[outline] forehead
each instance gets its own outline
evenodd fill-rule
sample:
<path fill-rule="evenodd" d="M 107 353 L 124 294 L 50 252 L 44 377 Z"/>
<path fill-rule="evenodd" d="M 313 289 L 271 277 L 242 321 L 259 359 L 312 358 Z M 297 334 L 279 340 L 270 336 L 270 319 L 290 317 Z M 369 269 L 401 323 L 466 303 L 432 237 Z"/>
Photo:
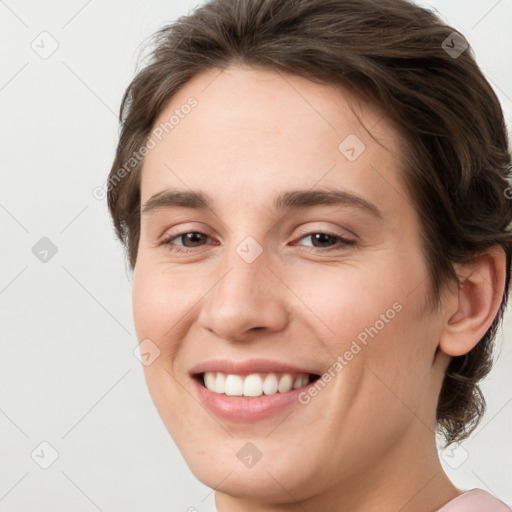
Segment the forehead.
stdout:
<path fill-rule="evenodd" d="M 221 197 L 223 190 L 254 197 L 254 191 L 270 191 L 286 182 L 290 184 L 300 183 L 302 187 L 324 186 L 333 187 L 343 184 L 349 189 L 363 186 L 373 188 L 378 197 L 387 186 L 387 195 L 405 194 L 398 179 L 400 137 L 393 124 L 380 109 L 338 87 L 316 83 L 297 75 L 260 68 L 232 66 L 224 70 L 213 69 L 199 74 L 181 88 L 160 113 L 153 127 L 152 138 L 157 143 L 144 159 L 141 196 L 143 200 L 166 187 L 210 188 L 214 196 Z"/>

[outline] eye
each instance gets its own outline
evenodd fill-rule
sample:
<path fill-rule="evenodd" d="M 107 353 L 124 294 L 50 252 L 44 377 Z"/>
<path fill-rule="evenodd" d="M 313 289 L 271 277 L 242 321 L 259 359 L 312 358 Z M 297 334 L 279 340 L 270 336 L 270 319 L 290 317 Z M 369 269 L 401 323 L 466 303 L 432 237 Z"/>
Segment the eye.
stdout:
<path fill-rule="evenodd" d="M 192 252 L 195 247 L 200 247 L 204 241 L 205 241 L 211 238 L 207 235 L 200 232 L 193 231 L 191 232 L 185 232 L 177 234 L 174 234 L 162 241 L 162 245 L 163 245 L 169 250 L 175 252 Z M 183 243 L 175 243 L 176 240 L 179 240 Z"/>
<path fill-rule="evenodd" d="M 202 247 L 206 242 L 212 239 L 207 235 L 201 232 L 191 231 L 171 235 L 162 241 L 161 245 L 165 246 L 168 250 L 178 253 L 183 253 L 194 252 L 194 248 Z M 325 252 L 337 249 L 341 249 L 347 246 L 354 245 L 355 241 L 346 239 L 338 235 L 325 232 L 312 232 L 302 236 L 298 241 L 310 239 L 310 244 L 296 244 L 311 248 L 313 252 Z M 213 245 L 219 244 L 214 242 Z"/>
<path fill-rule="evenodd" d="M 305 245 L 313 248 L 314 252 L 325 252 L 331 250 L 338 249 L 355 244 L 355 241 L 346 239 L 338 235 L 325 232 L 312 232 L 302 236 L 299 240 L 310 239 L 311 243 Z"/>

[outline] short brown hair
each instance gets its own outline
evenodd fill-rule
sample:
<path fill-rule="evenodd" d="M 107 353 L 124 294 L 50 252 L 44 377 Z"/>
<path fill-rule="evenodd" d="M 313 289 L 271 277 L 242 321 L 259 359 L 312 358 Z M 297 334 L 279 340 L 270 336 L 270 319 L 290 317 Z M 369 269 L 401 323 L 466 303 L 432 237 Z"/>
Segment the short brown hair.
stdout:
<path fill-rule="evenodd" d="M 421 220 L 422 244 L 431 283 L 430 305 L 438 307 L 444 285 L 450 280 L 458 281 L 452 263 L 465 263 L 495 244 L 501 245 L 506 253 L 506 285 L 499 312 L 484 337 L 469 354 L 452 358 L 446 373 L 437 408 L 437 425 L 447 444 L 464 439 L 475 429 L 486 407 L 478 383 L 492 368 L 492 346 L 508 299 L 512 248 L 511 220 L 512 216 L 509 182 L 512 166 L 504 116 L 495 93 L 475 62 L 470 48 L 463 47 L 465 40 L 433 13 L 406 0 L 211 0 L 157 32 L 148 64 L 137 74 L 126 90 L 120 109 L 121 134 L 108 182 L 108 203 L 118 237 L 125 244 L 131 267 L 135 266 L 140 233 L 140 179 L 143 160 L 137 161 L 127 173 L 125 163 L 144 146 L 158 115 L 177 91 L 199 73 L 212 69 L 223 69 L 234 63 L 288 72 L 322 83 L 339 86 L 380 107 L 398 127 L 403 138 L 402 177 Z M 459 47 L 460 56 L 448 50 Z"/>

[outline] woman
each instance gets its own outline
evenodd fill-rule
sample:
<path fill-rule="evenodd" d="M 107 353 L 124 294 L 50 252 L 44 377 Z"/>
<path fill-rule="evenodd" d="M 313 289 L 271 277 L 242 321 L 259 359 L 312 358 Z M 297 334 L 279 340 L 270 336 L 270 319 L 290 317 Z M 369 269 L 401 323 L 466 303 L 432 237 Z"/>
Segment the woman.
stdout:
<path fill-rule="evenodd" d="M 453 485 L 439 464 L 435 434 L 443 435 L 447 446 L 466 438 L 476 427 L 485 407 L 477 384 L 490 370 L 492 344 L 508 298 L 512 248 L 512 212 L 508 183 L 511 159 L 503 115 L 494 92 L 480 71 L 464 38 L 428 11 L 404 0 L 213 0 L 158 32 L 150 61 L 131 83 L 122 102 L 122 132 L 108 183 L 108 202 L 118 235 L 126 246 L 134 273 L 133 310 L 149 390 L 164 423 L 197 478 L 215 490 L 217 511 L 329 510 L 357 512 L 511 510 L 483 489 L 464 492 Z"/>

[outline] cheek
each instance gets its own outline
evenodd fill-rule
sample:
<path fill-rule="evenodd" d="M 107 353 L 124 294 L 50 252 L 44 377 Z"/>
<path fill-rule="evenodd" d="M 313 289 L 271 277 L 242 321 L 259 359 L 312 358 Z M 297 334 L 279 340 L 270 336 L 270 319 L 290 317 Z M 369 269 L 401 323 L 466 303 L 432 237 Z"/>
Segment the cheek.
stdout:
<path fill-rule="evenodd" d="M 432 360 L 437 344 L 438 326 L 434 315 L 430 313 L 425 301 L 427 290 L 427 280 L 422 281 L 418 276 L 425 276 L 421 258 L 407 258 L 403 256 L 388 259 L 365 269 L 353 266 L 317 270 L 314 275 L 304 272 L 301 278 L 294 279 L 294 292 L 303 302 L 299 315 L 311 325 L 317 325 L 316 333 L 330 359 L 343 356 L 344 374 L 351 374 L 344 384 L 345 389 L 350 388 L 352 393 L 357 393 L 357 384 L 363 376 L 364 385 L 372 388 L 367 390 L 366 397 L 377 402 L 391 392 L 386 385 L 400 396 L 409 397 L 413 402 L 417 400 L 429 379 Z"/>
<path fill-rule="evenodd" d="M 190 407 L 194 407 L 183 393 L 183 383 L 179 385 L 174 369 L 179 342 L 190 327 L 192 307 L 199 300 L 193 297 L 193 287 L 184 285 L 180 280 L 179 273 L 171 277 L 152 265 L 146 265 L 142 257 L 137 263 L 133 282 L 132 303 L 135 328 L 139 342 L 148 339 L 157 346 L 160 352 L 158 357 L 149 365 L 142 366 L 150 395 L 170 434 L 174 437 L 178 433 L 186 431 L 181 418 L 190 418 L 191 414 Z"/>
<path fill-rule="evenodd" d="M 137 266 L 134 276 L 132 298 L 133 313 L 136 332 L 139 342 L 148 337 L 158 346 L 160 350 L 167 353 L 173 350 L 172 339 L 179 339 L 179 333 L 186 331 L 188 318 L 194 303 L 195 287 L 187 286 L 180 281 L 179 273 L 175 273 L 172 277 L 141 262 Z"/>
<path fill-rule="evenodd" d="M 410 303 L 407 293 L 411 290 L 404 283 L 408 276 L 402 276 L 398 279 L 394 276 L 401 275 L 393 270 L 398 264 L 391 264 L 382 260 L 381 265 L 365 265 L 348 263 L 334 267 L 318 267 L 313 270 L 301 269 L 284 277 L 289 282 L 293 282 L 293 291 L 302 303 L 297 310 L 302 318 L 321 327 L 320 333 L 336 348 L 342 349 L 346 341 L 358 338 L 362 343 L 374 335 L 389 330 L 389 325 L 403 321 L 403 315 L 399 314 L 406 306 L 409 311 L 407 317 L 412 320 L 418 316 L 417 306 Z"/>

